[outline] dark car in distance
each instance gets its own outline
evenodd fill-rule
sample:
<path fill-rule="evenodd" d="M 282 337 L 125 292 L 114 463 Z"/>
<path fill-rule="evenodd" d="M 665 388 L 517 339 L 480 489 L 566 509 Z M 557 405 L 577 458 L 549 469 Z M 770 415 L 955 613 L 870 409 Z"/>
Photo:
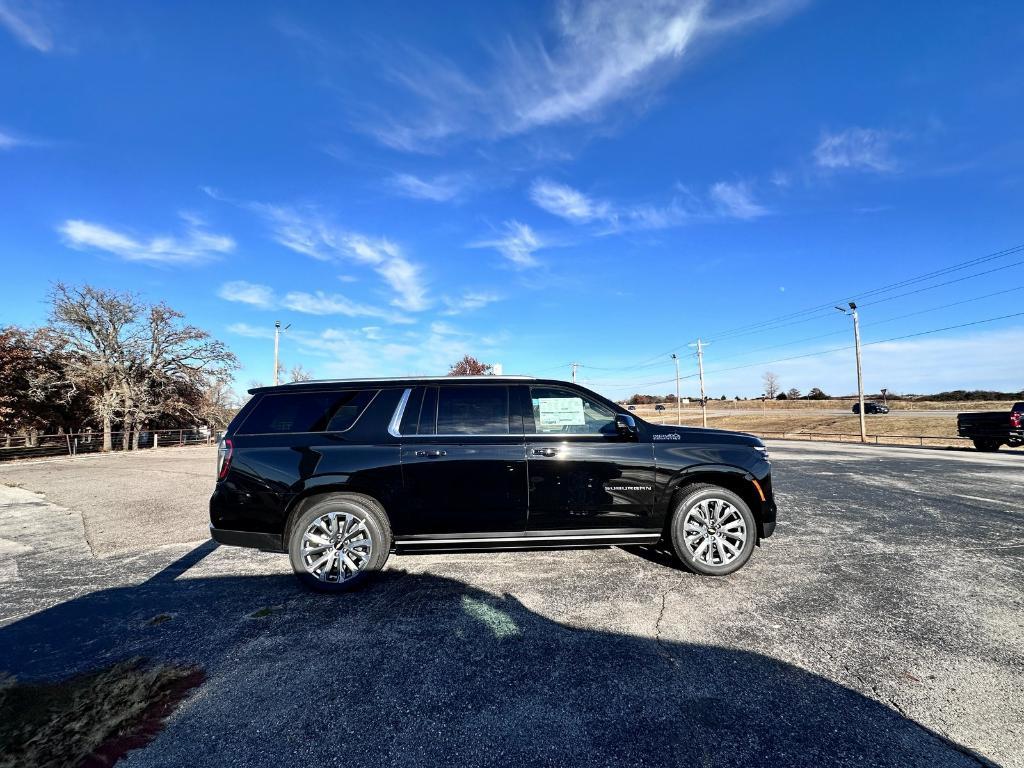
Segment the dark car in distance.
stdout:
<path fill-rule="evenodd" d="M 306 382 L 251 390 L 252 397 L 230 424 L 219 447 L 218 478 L 210 503 L 211 536 L 220 543 L 288 553 L 295 573 L 309 587 L 330 591 L 349 588 L 381 568 L 391 553 L 526 549 L 666 543 L 687 567 L 700 574 L 727 575 L 745 565 L 755 546 L 775 531 L 776 515 L 767 450 L 758 438 L 735 432 L 649 424 L 612 402 L 576 384 L 524 377 L 485 376 Z"/>
<path fill-rule="evenodd" d="M 887 414 L 890 412 L 890 408 L 884 404 L 870 401 L 864 403 L 864 410 L 865 414 Z M 860 402 L 853 404 L 852 411 L 855 415 L 860 413 Z"/>

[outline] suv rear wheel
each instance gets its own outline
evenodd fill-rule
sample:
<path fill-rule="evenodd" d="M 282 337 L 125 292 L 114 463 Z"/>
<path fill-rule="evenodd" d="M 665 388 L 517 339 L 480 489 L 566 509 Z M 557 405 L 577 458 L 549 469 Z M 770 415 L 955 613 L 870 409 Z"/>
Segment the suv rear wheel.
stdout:
<path fill-rule="evenodd" d="M 383 508 L 373 500 L 366 497 L 346 494 L 333 494 L 324 497 L 302 511 L 294 521 L 289 535 L 288 548 L 291 564 L 296 574 L 305 585 L 315 590 L 332 592 L 350 589 L 365 581 L 373 572 L 381 570 L 388 558 L 392 544 L 390 526 Z"/>
<path fill-rule="evenodd" d="M 728 575 L 742 567 L 751 556 L 757 537 L 756 521 L 747 504 L 735 493 L 719 486 L 700 484 L 688 488 L 675 507 L 670 526 L 670 540 L 676 554 L 689 569 L 703 575 Z"/>

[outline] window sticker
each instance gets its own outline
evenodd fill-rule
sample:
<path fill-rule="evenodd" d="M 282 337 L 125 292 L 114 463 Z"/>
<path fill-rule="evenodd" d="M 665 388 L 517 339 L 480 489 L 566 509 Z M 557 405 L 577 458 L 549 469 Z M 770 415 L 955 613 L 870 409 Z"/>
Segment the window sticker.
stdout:
<path fill-rule="evenodd" d="M 554 398 L 538 398 L 537 402 L 539 409 L 539 427 L 567 426 L 585 426 L 584 406 L 582 398 L 576 397 L 556 397 Z"/>

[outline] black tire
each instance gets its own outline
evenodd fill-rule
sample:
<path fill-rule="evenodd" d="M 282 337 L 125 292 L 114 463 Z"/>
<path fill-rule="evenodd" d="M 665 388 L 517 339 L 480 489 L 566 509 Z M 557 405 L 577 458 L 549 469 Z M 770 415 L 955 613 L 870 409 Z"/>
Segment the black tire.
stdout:
<path fill-rule="evenodd" d="M 999 441 L 993 439 L 975 438 L 973 441 L 975 447 L 977 451 L 992 452 L 998 451 L 1001 445 Z"/>
<path fill-rule="evenodd" d="M 382 506 L 370 497 L 357 494 L 336 493 L 321 497 L 301 511 L 292 522 L 287 541 L 290 562 L 296 575 L 305 586 L 316 591 L 329 592 L 347 591 L 361 585 L 384 567 L 392 546 L 392 534 L 387 516 Z M 331 561 L 329 573 L 323 579 L 309 569 L 302 547 L 304 537 L 315 521 L 336 512 L 339 531 L 334 540 L 345 539 L 340 530 L 345 515 L 351 516 L 351 532 L 360 550 L 353 550 L 347 561 L 359 564 L 358 569 L 353 571 L 344 565 L 342 558 L 336 555 Z M 362 532 L 371 542 L 369 547 L 359 545 L 363 541 Z M 368 557 L 358 557 L 368 549 Z M 323 575 L 323 565 L 318 570 Z"/>
<path fill-rule="evenodd" d="M 757 536 L 757 525 L 753 514 L 743 499 L 733 492 L 718 486 L 707 484 L 696 484 L 686 488 L 675 505 L 669 528 L 669 540 L 676 555 L 689 570 L 702 575 L 723 576 L 736 572 L 748 561 L 756 544 Z M 687 545 L 684 536 L 684 523 L 688 512 L 703 502 L 715 499 L 726 502 L 734 508 L 743 522 L 745 531 L 745 538 L 738 554 L 729 561 L 721 565 L 711 564 L 695 556 Z"/>

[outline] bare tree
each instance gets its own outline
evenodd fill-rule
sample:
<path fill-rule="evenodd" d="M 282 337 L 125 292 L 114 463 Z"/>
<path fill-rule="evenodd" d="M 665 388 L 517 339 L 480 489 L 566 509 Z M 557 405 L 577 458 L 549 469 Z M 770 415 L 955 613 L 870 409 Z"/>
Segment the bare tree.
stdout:
<path fill-rule="evenodd" d="M 163 303 L 147 306 L 132 294 L 94 288 L 90 286 L 72 287 L 57 282 L 51 294 L 51 314 L 52 332 L 67 360 L 67 374 L 72 383 L 89 392 L 93 410 L 103 427 L 103 450 L 112 449 L 112 424 L 117 417 L 122 420 L 123 448 L 137 447 L 139 432 L 152 420 L 164 414 L 187 412 L 194 394 L 203 392 L 214 381 L 227 378 L 238 365 L 237 360 L 222 342 L 213 339 L 202 329 L 181 322 L 183 315 Z"/>
<path fill-rule="evenodd" d="M 791 400 L 801 399 L 801 393 L 799 389 L 795 388 L 790 388 L 787 392 L 787 398 Z"/>
<path fill-rule="evenodd" d="M 237 358 L 223 344 L 198 327 L 180 322 L 185 316 L 163 303 L 147 307 L 145 329 L 141 344 L 128 351 L 128 368 L 123 379 L 124 415 L 124 448 L 128 447 L 129 433 L 131 437 L 131 447 L 137 448 L 140 430 L 149 422 L 163 413 L 183 408 L 188 392 L 203 393 L 210 387 L 211 380 L 225 380 L 238 366 Z"/>
<path fill-rule="evenodd" d="M 312 373 L 308 371 L 300 364 L 292 367 L 290 374 L 290 378 L 291 382 L 298 382 L 309 381 L 313 379 Z"/>
<path fill-rule="evenodd" d="M 194 421 L 206 424 L 215 431 L 224 430 L 240 409 L 241 404 L 231 386 L 230 380 L 225 378 L 217 378 L 209 381 L 203 390 L 199 393 L 199 397 L 194 407 L 190 408 L 189 412 Z"/>
<path fill-rule="evenodd" d="M 762 379 L 764 390 L 764 394 L 770 399 L 774 399 L 780 391 L 780 386 L 779 377 L 773 372 L 767 371 L 762 375 Z"/>
<path fill-rule="evenodd" d="M 493 366 L 481 362 L 471 355 L 466 354 L 463 358 L 451 366 L 448 375 L 453 376 L 486 375 L 493 373 Z"/>
<path fill-rule="evenodd" d="M 97 289 L 87 285 L 77 288 L 58 282 L 51 291 L 50 300 L 52 304 L 50 318 L 53 331 L 68 360 L 68 374 L 72 384 L 90 392 L 91 406 L 102 426 L 104 451 L 112 450 L 112 423 L 122 404 L 126 373 L 131 365 L 132 349 L 140 343 L 139 329 L 135 326 L 143 306 L 133 294 Z"/>

